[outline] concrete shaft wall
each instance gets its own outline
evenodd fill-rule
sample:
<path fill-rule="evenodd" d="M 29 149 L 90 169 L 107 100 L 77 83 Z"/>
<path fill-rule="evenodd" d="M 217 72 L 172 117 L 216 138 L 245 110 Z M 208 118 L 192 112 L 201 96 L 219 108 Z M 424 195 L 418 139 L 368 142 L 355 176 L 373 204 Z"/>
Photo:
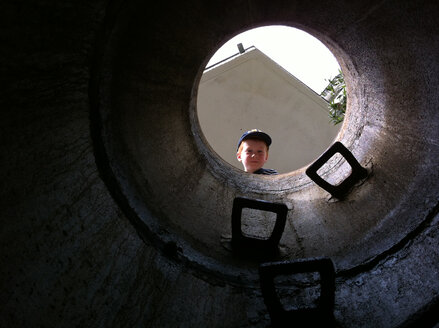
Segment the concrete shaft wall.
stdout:
<path fill-rule="evenodd" d="M 196 1 L 147 3 L 140 1 L 62 1 L 57 3 L 5 1 L 0 5 L 2 46 L 0 52 L 1 105 L 0 274 L 0 327 L 112 327 L 265 327 L 271 323 L 259 287 L 256 262 L 233 257 L 226 243 L 230 235 L 230 216 L 233 197 L 244 196 L 283 202 L 289 206 L 288 222 L 281 242 L 282 260 L 329 255 L 337 266 L 334 316 L 339 327 L 429 327 L 437 323 L 439 282 L 437 278 L 439 233 L 438 229 L 439 81 L 437 22 L 439 7 L 436 1 L 229 1 Z M 302 170 L 278 177 L 252 177 L 221 162 L 207 147 L 196 119 L 196 88 L 207 60 L 226 40 L 244 30 L 270 24 L 284 24 L 303 29 L 323 41 L 333 52 L 342 66 L 348 85 L 348 114 L 338 138 L 370 172 L 370 177 L 343 200 L 335 200 L 308 179 Z M 331 181 L 346 171 L 345 165 L 333 160 L 323 174 Z"/>

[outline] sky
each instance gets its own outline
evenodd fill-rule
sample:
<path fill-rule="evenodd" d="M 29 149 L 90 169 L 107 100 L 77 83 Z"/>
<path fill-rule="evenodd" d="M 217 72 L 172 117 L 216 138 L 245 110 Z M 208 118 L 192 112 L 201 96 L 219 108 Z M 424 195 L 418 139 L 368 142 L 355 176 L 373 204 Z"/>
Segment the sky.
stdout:
<path fill-rule="evenodd" d="M 328 84 L 328 80 L 336 76 L 340 68 L 338 62 L 328 48 L 316 38 L 305 32 L 291 27 L 283 26 L 268 26 L 250 30 L 240 34 L 231 39 L 222 46 L 212 57 L 207 65 L 207 67 L 239 52 L 237 44 L 242 43 L 245 49 L 249 47 L 254 46 L 265 54 L 312 89 L 319 94 L 323 91 Z"/>

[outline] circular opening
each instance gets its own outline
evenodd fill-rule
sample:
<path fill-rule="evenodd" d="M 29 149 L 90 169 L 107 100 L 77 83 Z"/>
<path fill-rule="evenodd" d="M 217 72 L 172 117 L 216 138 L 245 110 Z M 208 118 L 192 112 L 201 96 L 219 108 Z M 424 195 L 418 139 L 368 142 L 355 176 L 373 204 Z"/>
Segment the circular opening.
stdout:
<path fill-rule="evenodd" d="M 227 42 L 215 53 L 207 64 L 199 84 L 197 103 L 198 118 L 202 132 L 212 149 L 224 160 L 239 169 L 244 169 L 236 156 L 237 141 L 244 132 L 255 128 L 263 130 L 274 139 L 269 152 L 269 158 L 263 167 L 276 169 L 280 173 L 291 172 L 309 164 L 331 145 L 337 135 L 342 124 L 335 124 L 330 117 L 330 92 L 324 92 L 331 80 L 341 72 L 338 62 L 329 50 L 320 41 L 303 31 L 288 26 L 267 26 L 249 30 L 234 37 Z"/>
<path fill-rule="evenodd" d="M 419 209 L 426 213 L 425 198 L 418 196 L 413 186 L 429 187 L 435 180 L 425 173 L 425 162 L 434 163 L 432 155 L 427 152 L 433 146 L 425 143 L 434 126 L 422 129 L 420 137 L 413 132 L 423 123 L 416 115 L 400 116 L 408 110 L 398 86 L 405 84 L 392 78 L 402 78 L 398 61 L 387 61 L 397 54 L 390 51 L 380 58 L 384 44 L 364 43 L 365 39 L 374 40 L 376 29 L 365 35 L 358 33 L 335 33 L 339 29 L 328 30 L 319 23 L 310 24 L 309 28 L 333 50 L 345 71 L 352 111 L 346 118 L 342 130 L 336 138 L 351 150 L 356 159 L 363 165 L 375 165 L 372 177 L 353 191 L 345 201 L 330 202 L 328 194 L 307 178 L 302 170 L 278 178 L 268 179 L 242 174 L 211 152 L 197 122 L 196 89 L 194 82 L 201 78 L 201 63 L 206 61 L 205 53 L 211 54 L 225 34 L 224 27 L 216 25 L 196 26 L 197 34 L 173 24 L 161 24 L 161 33 L 150 33 L 150 23 L 143 17 L 131 25 L 132 16 L 127 15 L 130 24 L 122 25 L 106 48 L 109 52 L 102 61 L 103 71 L 99 82 L 99 121 L 95 124 L 102 139 L 97 153 L 108 155 L 108 166 L 101 169 L 109 184 L 138 231 L 161 247 L 165 244 L 172 250 L 181 249 L 181 255 L 197 268 L 202 267 L 207 270 L 226 269 L 234 277 L 246 272 L 249 265 L 235 258 L 224 244 L 231 232 L 231 216 L 234 198 L 242 196 L 284 204 L 289 208 L 287 223 L 281 242 L 283 259 L 326 255 L 334 258 L 338 269 L 345 270 L 374 258 L 383 250 L 387 250 L 420 220 Z M 184 51 L 166 52 L 171 39 L 185 45 L 188 36 L 196 35 L 193 46 Z M 273 135 L 272 160 L 279 139 L 264 126 L 257 126 Z M 339 175 L 339 164 L 326 171 L 329 183 L 332 175 Z M 239 31 L 243 23 L 237 17 L 228 31 Z M 232 135 L 231 152 L 235 153 L 239 132 Z M 245 232 L 264 236 L 264 229 L 256 229 Z M 389 70 L 383 68 L 383 62 L 399 66 Z M 413 141 L 419 151 L 414 154 L 406 149 L 413 149 Z M 412 56 L 408 56 L 404 66 L 411 66 Z M 413 98 L 408 108 L 415 108 L 417 99 Z M 312 22 L 315 14 L 303 17 Z M 221 138 L 228 135 L 221 126 Z M 249 271 L 255 274 L 253 263 Z M 293 6 L 290 13 L 295 13 L 297 8 Z M 287 21 L 286 16 L 277 21 Z M 218 29 L 213 33 L 209 27 Z M 407 195 L 407 188 L 413 191 Z"/>

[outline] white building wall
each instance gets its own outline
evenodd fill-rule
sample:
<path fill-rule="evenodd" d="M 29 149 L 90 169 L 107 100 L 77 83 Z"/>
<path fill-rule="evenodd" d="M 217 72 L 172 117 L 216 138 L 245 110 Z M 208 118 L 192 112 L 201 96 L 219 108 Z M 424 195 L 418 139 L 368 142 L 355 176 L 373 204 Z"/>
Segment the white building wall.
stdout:
<path fill-rule="evenodd" d="M 316 159 L 327 148 L 331 145 L 335 138 L 341 125 L 334 126 L 330 121 L 326 101 L 264 54 L 258 50 L 250 50 L 234 59 L 210 69 L 204 73 L 199 85 L 197 106 L 199 119 L 202 130 L 211 147 L 226 161 L 237 167 L 242 169 L 242 165 L 236 159 L 236 144 L 243 132 L 256 128 L 263 130 L 271 136 L 273 140 L 268 161 L 265 167 L 277 169 L 281 173 L 289 172 L 306 166 Z"/>

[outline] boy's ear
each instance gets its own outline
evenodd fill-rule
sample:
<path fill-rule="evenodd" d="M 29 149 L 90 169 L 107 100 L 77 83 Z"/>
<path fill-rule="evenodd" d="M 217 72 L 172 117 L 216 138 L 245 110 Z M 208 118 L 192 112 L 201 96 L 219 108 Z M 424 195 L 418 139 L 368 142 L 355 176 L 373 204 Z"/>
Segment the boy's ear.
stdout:
<path fill-rule="evenodd" d="M 237 160 L 240 161 L 241 161 L 241 152 L 237 152 L 236 157 L 237 155 Z"/>

